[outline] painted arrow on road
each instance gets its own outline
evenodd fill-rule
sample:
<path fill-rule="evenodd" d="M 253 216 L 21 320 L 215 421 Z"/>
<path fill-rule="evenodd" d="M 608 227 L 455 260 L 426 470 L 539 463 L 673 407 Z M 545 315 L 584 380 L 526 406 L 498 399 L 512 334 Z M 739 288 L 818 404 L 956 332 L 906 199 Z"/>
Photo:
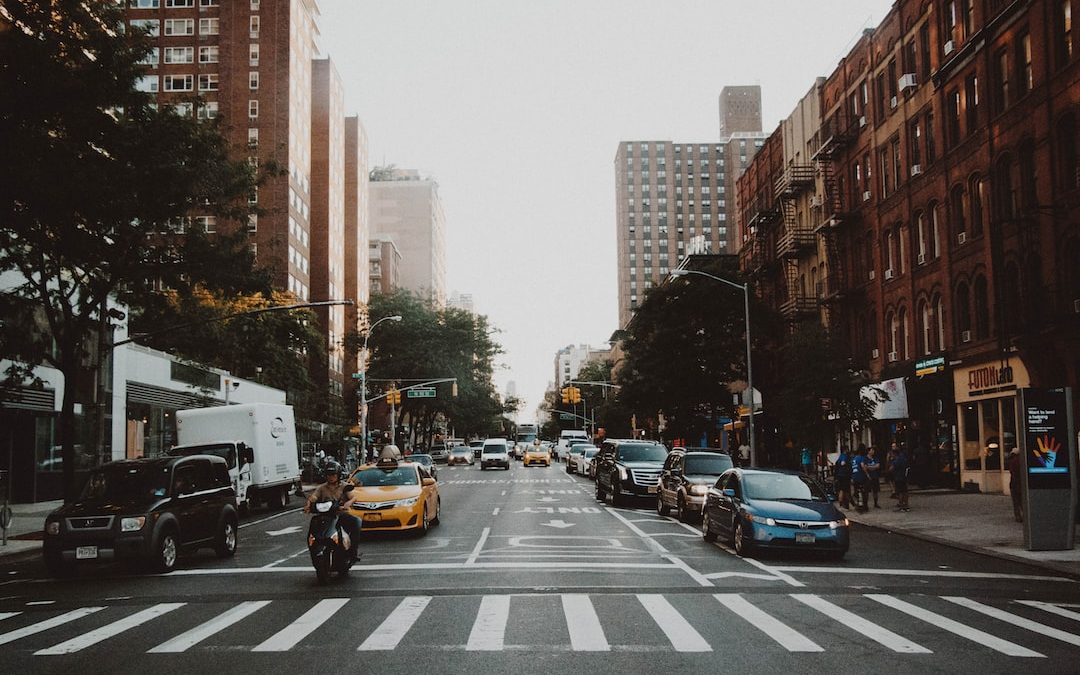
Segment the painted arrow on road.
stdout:
<path fill-rule="evenodd" d="M 572 527 L 575 525 L 572 523 L 568 523 L 560 519 L 561 520 L 553 520 L 540 525 L 561 529 Z"/>
<path fill-rule="evenodd" d="M 267 531 L 266 534 L 273 536 L 278 536 L 292 534 L 299 532 L 303 529 L 299 526 L 292 526 L 280 530 L 272 531 Z"/>

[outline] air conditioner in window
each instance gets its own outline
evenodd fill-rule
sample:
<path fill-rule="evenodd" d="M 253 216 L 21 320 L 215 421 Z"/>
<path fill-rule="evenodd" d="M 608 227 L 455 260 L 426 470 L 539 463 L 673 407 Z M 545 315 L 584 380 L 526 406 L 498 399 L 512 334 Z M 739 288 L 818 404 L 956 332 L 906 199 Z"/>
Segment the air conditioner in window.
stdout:
<path fill-rule="evenodd" d="M 864 202 L 870 200 L 872 195 L 870 191 L 864 191 L 862 195 L 862 199 Z"/>
<path fill-rule="evenodd" d="M 890 107 L 892 108 L 896 108 L 898 104 L 898 101 L 896 96 L 892 96 L 890 99 Z"/>
<path fill-rule="evenodd" d="M 860 116 L 858 124 L 860 128 L 865 127 L 867 123 L 867 119 L 865 115 L 864 116 Z"/>
<path fill-rule="evenodd" d="M 957 241 L 958 245 L 964 245 L 967 240 L 966 232 L 960 232 L 957 236 Z"/>
<path fill-rule="evenodd" d="M 946 56 L 952 53 L 955 49 L 955 45 L 953 40 L 950 40 L 944 43 L 943 52 Z"/>
<path fill-rule="evenodd" d="M 971 341 L 971 330 L 966 330 L 961 332 L 961 343 L 967 343 Z"/>
<path fill-rule="evenodd" d="M 888 361 L 890 362 L 894 362 L 898 360 L 898 352 L 894 351 L 888 353 Z"/>
<path fill-rule="evenodd" d="M 813 195 L 810 200 L 810 208 L 818 208 L 823 206 L 823 197 L 820 195 Z"/>
<path fill-rule="evenodd" d="M 872 281 L 876 278 L 876 272 L 874 269 L 870 269 L 868 273 L 868 279 Z"/>
<path fill-rule="evenodd" d="M 879 349 L 875 348 L 871 350 L 871 358 L 874 359 L 878 359 L 880 355 Z"/>
<path fill-rule="evenodd" d="M 927 260 L 927 257 L 925 253 L 919 253 L 917 257 L 917 261 L 919 265 L 925 265 Z"/>
<path fill-rule="evenodd" d="M 917 77 L 915 73 L 905 73 L 898 79 L 898 87 L 900 91 L 904 91 L 909 88 L 915 88 L 917 85 Z"/>
<path fill-rule="evenodd" d="M 912 164 L 910 171 L 910 175 L 914 177 L 922 174 L 923 173 L 922 169 L 921 164 Z"/>
<path fill-rule="evenodd" d="M 886 280 L 890 280 L 894 278 L 894 273 L 893 269 L 889 268 L 884 271 L 884 279 Z"/>

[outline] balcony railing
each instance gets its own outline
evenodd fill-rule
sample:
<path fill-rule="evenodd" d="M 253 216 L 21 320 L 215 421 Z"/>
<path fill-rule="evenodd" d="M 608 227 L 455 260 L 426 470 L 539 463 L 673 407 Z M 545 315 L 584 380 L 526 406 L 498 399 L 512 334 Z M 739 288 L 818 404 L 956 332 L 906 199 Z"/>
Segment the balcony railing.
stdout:
<path fill-rule="evenodd" d="M 812 165 L 791 165 L 785 169 L 775 182 L 775 195 L 780 196 L 790 196 L 796 194 L 802 190 L 814 185 L 816 178 L 816 168 Z"/>

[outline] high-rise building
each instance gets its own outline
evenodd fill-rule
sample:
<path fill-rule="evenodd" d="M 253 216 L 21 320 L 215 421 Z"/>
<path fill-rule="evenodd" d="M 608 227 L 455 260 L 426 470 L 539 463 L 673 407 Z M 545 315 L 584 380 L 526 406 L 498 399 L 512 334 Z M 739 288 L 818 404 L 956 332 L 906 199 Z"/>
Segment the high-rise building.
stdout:
<path fill-rule="evenodd" d="M 762 129 L 761 106 L 761 89 L 757 84 L 747 86 L 727 86 L 722 88 L 719 97 L 719 134 L 721 139 L 731 137 L 741 133 L 760 133 Z"/>
<path fill-rule="evenodd" d="M 361 316 L 367 304 L 372 289 L 370 281 L 368 205 L 368 158 L 367 137 L 363 126 L 357 116 L 345 117 L 344 176 L 345 205 L 344 278 L 344 299 L 351 300 L 353 304 L 345 307 L 345 323 L 346 331 L 358 330 L 361 326 Z M 346 350 L 346 372 L 359 372 L 358 352 Z"/>
<path fill-rule="evenodd" d="M 372 234 L 369 243 L 369 281 L 371 293 L 390 294 L 401 287 L 400 276 L 402 261 L 402 256 L 393 239 L 388 235 Z"/>
<path fill-rule="evenodd" d="M 590 361 L 607 358 L 611 351 L 606 349 L 601 350 L 592 348 L 587 345 L 568 345 L 557 352 L 555 358 L 555 383 L 556 389 L 560 389 L 576 378 L 584 366 Z"/>
<path fill-rule="evenodd" d="M 402 287 L 431 299 L 439 308 L 446 305 L 445 218 L 437 184 L 433 179 L 422 178 L 416 170 L 389 169 L 376 172 L 370 184 L 370 221 L 373 233 L 391 236 L 401 254 L 400 282 Z"/>
<path fill-rule="evenodd" d="M 470 312 L 474 312 L 474 303 L 472 294 L 462 293 L 455 291 L 451 295 L 448 301 L 448 307 L 455 308 Z"/>

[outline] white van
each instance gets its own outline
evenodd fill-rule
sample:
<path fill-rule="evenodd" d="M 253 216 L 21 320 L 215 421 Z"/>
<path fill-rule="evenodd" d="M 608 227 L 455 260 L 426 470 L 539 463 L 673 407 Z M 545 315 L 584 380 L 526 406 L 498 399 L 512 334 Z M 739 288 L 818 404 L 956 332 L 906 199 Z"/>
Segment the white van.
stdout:
<path fill-rule="evenodd" d="M 555 459 L 566 458 L 567 452 L 570 441 L 575 440 L 582 440 L 589 441 L 589 436 L 584 430 L 576 429 L 569 429 L 560 431 L 559 441 L 553 450 L 553 455 Z"/>

